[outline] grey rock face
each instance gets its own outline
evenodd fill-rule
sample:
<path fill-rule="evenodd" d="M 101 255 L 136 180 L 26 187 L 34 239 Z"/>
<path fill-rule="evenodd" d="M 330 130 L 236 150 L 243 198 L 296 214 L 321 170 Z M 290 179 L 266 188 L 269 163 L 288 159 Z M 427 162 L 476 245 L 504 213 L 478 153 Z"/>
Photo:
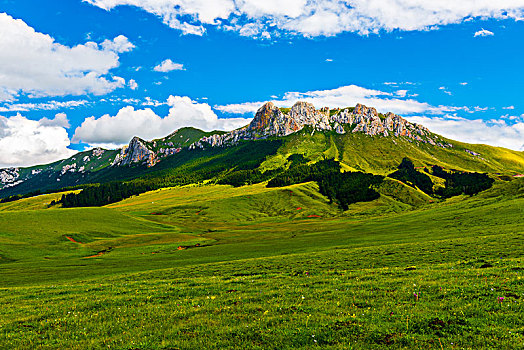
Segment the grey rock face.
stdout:
<path fill-rule="evenodd" d="M 130 142 L 128 146 L 122 148 L 120 153 L 115 158 L 112 164 L 114 166 L 121 166 L 130 165 L 136 163 L 144 163 L 150 166 L 155 165 L 157 161 L 155 153 L 147 147 L 143 141 L 137 137 L 134 137 Z"/>
<path fill-rule="evenodd" d="M 298 102 L 290 109 L 289 114 L 285 114 L 272 103 L 268 102 L 259 109 L 251 123 L 247 126 L 222 135 L 214 135 L 205 137 L 191 145 L 189 149 L 232 145 L 241 140 L 252 140 L 276 136 L 286 136 L 302 129 L 306 126 L 312 126 L 315 130 L 326 131 L 333 130 L 340 134 L 345 133 L 343 125 L 351 125 L 353 133 L 363 133 L 370 136 L 384 136 L 404 137 L 408 139 L 447 148 L 449 144 L 444 145 L 438 141 L 436 137 L 425 127 L 412 123 L 393 113 L 389 112 L 385 115 L 379 114 L 376 109 L 358 103 L 354 109 L 336 109 L 331 116 L 329 108 L 316 109 L 312 104 L 305 102 Z"/>
<path fill-rule="evenodd" d="M 246 136 L 250 134 L 258 135 L 277 136 L 286 136 L 301 129 L 302 125 L 299 120 L 293 117 L 293 108 L 290 115 L 283 114 L 279 108 L 275 106 L 272 102 L 268 102 L 260 108 L 246 130 Z"/>
<path fill-rule="evenodd" d="M 5 169 L 0 169 L 0 188 L 9 187 L 14 186 L 22 182 L 19 178 L 20 177 L 18 168 L 7 168 Z"/>

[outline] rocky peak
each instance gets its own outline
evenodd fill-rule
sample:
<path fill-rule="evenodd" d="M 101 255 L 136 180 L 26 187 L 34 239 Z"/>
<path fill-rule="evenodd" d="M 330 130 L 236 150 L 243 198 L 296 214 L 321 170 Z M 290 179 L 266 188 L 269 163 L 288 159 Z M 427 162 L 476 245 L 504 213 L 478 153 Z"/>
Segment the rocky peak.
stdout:
<path fill-rule="evenodd" d="M 249 125 L 246 132 L 253 132 L 257 135 L 252 136 L 286 136 L 300 129 L 300 125 L 291 117 L 282 113 L 282 111 L 271 102 L 266 102 L 257 112 L 254 118 Z"/>
<path fill-rule="evenodd" d="M 378 117 L 378 113 L 376 109 L 372 107 L 368 107 L 362 104 L 359 103 L 358 102 L 353 111 L 353 114 L 358 115 L 362 115 L 366 116 L 373 117 L 373 116 Z"/>
<path fill-rule="evenodd" d="M 297 101 L 292 107 L 289 114 L 292 119 L 302 128 L 307 125 L 312 126 L 324 130 L 331 130 L 329 118 L 329 108 L 325 107 L 320 110 L 316 109 L 313 104 L 307 102 Z"/>
<path fill-rule="evenodd" d="M 279 108 L 278 108 L 271 102 L 267 102 L 258 110 L 250 124 L 249 127 L 250 130 L 263 130 L 269 126 L 274 119 L 279 119 L 282 113 Z"/>
<path fill-rule="evenodd" d="M 303 126 L 304 125 L 314 124 L 320 117 L 320 114 L 311 103 L 298 101 L 294 104 L 291 109 L 289 114 L 291 118 L 295 120 L 299 124 Z"/>
<path fill-rule="evenodd" d="M 133 137 L 128 146 L 122 148 L 120 153 L 115 158 L 112 165 L 124 166 L 125 165 L 130 165 L 134 163 L 144 163 L 149 166 L 153 166 L 156 162 L 155 153 L 147 147 L 144 141 L 137 137 Z"/>

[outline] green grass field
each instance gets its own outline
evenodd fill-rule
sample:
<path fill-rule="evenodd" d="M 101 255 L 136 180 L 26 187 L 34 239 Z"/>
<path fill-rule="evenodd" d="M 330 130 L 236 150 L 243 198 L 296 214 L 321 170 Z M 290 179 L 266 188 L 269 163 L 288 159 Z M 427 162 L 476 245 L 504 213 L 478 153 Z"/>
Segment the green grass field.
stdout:
<path fill-rule="evenodd" d="M 379 189 L 381 198 L 372 202 L 354 204 L 344 213 L 318 193 L 315 182 L 280 188 L 267 188 L 262 184 L 237 188 L 214 185 L 163 189 L 138 196 L 102 208 L 46 209 L 47 204 L 61 194 L 41 196 L 0 205 L 0 349 L 13 349 L 205 349 L 209 348 L 268 349 L 296 348 L 359 349 L 399 348 L 414 349 L 520 349 L 524 347 L 524 262 L 524 179 L 496 183 L 491 189 L 472 197 L 462 196 L 439 202 L 389 178 Z"/>

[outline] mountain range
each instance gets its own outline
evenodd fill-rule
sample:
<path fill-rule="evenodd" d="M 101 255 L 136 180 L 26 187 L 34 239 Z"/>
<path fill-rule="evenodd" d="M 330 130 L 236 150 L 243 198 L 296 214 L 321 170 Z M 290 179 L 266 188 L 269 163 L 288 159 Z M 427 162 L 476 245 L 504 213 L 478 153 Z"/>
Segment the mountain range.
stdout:
<path fill-rule="evenodd" d="M 249 125 L 229 132 L 218 131 L 206 132 L 192 128 L 182 128 L 163 138 L 149 141 L 134 137 L 128 145 L 116 150 L 97 148 L 78 153 L 70 158 L 48 164 L 29 167 L 0 169 L 0 197 L 4 197 L 36 191 L 47 191 L 90 183 L 100 183 L 118 180 L 127 180 L 162 173 L 189 163 L 203 167 L 208 163 L 242 148 L 244 144 L 268 141 L 279 141 L 278 147 L 271 147 L 256 155 L 262 160 L 256 167 L 263 171 L 285 168 L 289 157 L 294 154 L 303 155 L 310 163 L 326 158 L 338 160 L 345 170 L 386 174 L 394 170 L 404 156 L 412 159 L 417 167 L 437 165 L 450 170 L 484 172 L 497 175 L 518 176 L 524 171 L 524 153 L 498 147 L 467 144 L 445 138 L 432 132 L 425 127 L 411 122 L 393 113 L 381 114 L 374 108 L 358 104 L 354 107 L 330 109 L 326 107 L 318 109 L 308 102 L 298 102 L 290 108 L 279 108 L 269 102 L 262 105 Z M 244 166 L 233 162 L 229 168 L 225 162 L 223 172 Z"/>

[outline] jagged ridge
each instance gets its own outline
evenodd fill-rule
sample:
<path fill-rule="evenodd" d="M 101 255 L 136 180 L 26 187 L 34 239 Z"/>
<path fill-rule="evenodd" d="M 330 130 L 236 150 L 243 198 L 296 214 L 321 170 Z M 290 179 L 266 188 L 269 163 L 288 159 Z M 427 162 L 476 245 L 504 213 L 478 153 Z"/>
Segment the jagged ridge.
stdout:
<path fill-rule="evenodd" d="M 376 109 L 359 104 L 354 108 L 336 109 L 332 111 L 327 107 L 317 110 L 312 104 L 305 102 L 297 102 L 290 110 L 287 115 L 272 103 L 268 102 L 259 109 L 249 125 L 222 135 L 213 135 L 205 137 L 191 145 L 190 148 L 201 148 L 233 145 L 242 140 L 251 140 L 262 139 L 272 136 L 287 136 L 309 126 L 319 131 L 329 131 L 333 130 L 339 134 L 343 134 L 349 131 L 354 132 L 360 132 L 372 136 L 388 136 L 403 137 L 445 148 L 453 146 L 441 140 L 437 135 L 433 134 L 422 125 L 411 123 L 405 119 L 391 112 L 384 115 L 379 114 Z"/>

